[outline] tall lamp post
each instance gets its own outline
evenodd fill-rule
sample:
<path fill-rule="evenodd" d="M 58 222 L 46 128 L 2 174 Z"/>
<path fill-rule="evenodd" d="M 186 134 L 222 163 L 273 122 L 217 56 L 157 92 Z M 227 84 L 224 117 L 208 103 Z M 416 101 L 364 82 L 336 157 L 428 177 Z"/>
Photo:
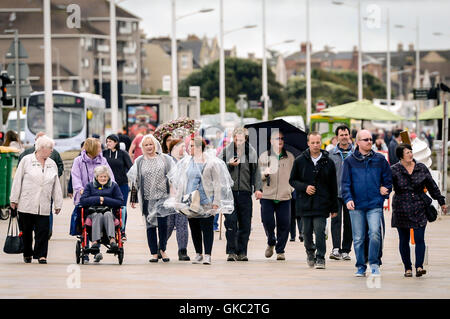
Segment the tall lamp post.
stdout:
<path fill-rule="evenodd" d="M 45 88 L 45 123 L 46 135 L 53 139 L 53 111 L 52 78 L 51 43 L 51 11 L 50 0 L 44 0 L 43 6 L 44 10 L 44 66 Z M 20 117 L 18 117 L 19 122 Z"/>
<path fill-rule="evenodd" d="M 263 55 L 264 59 L 266 62 L 263 62 L 263 73 L 262 88 L 263 96 L 262 96 L 264 103 L 264 108 L 263 121 L 267 121 L 268 119 L 268 103 L 269 99 L 268 90 L 268 85 L 267 68 L 266 51 L 267 50 L 272 47 L 283 44 L 291 43 L 295 41 L 296 40 L 290 39 L 284 41 L 272 44 L 264 47 L 264 51 Z"/>
<path fill-rule="evenodd" d="M 413 30 L 416 32 L 416 61 L 415 88 L 418 89 L 420 88 L 420 58 L 419 39 L 420 41 L 419 34 L 419 17 L 417 17 L 416 20 L 416 27 L 414 28 L 410 28 L 403 26 L 405 25 L 397 24 L 396 23 L 395 28 L 405 28 Z M 421 128 L 419 127 L 420 123 L 419 122 L 418 115 L 420 111 L 419 105 L 420 101 L 416 101 L 416 132 L 418 136 L 420 132 L 419 129 Z"/>
<path fill-rule="evenodd" d="M 310 121 L 312 106 L 311 83 L 311 55 L 310 32 L 310 19 L 309 0 L 306 0 L 306 129 L 308 130 L 310 126 Z"/>
<path fill-rule="evenodd" d="M 387 87 L 386 98 L 388 107 L 392 106 L 391 105 L 391 64 L 390 43 L 390 15 L 389 8 L 387 8 L 386 17 L 386 21 L 381 23 L 386 24 L 386 37 L 387 41 L 386 46 L 387 44 L 386 55 L 386 89 Z M 372 20 L 373 21 L 374 20 L 369 18 L 365 18 L 363 19 L 368 21 Z"/>
<path fill-rule="evenodd" d="M 172 73 L 172 86 L 171 90 L 173 115 L 173 119 L 177 119 L 179 115 L 178 98 L 178 62 L 177 51 L 176 28 L 176 22 L 181 19 L 198 13 L 204 13 L 213 11 L 215 9 L 204 9 L 200 10 L 177 17 L 176 14 L 176 0 L 171 0 L 172 14 L 172 23 L 171 46 L 171 51 Z"/>
<path fill-rule="evenodd" d="M 220 109 L 219 107 L 220 113 L 220 122 L 223 127 L 225 123 L 226 100 L 225 89 L 225 65 L 224 44 L 224 36 L 233 32 L 245 29 L 249 29 L 257 27 L 256 25 L 248 25 L 227 31 L 224 31 L 223 12 L 224 12 L 223 7 L 223 0 L 220 0 L 220 47 L 219 70 L 219 95 Z"/>
<path fill-rule="evenodd" d="M 358 11 L 358 100 L 362 100 L 363 99 L 363 95 L 362 64 L 362 44 L 361 23 L 361 0 L 358 0 L 358 4 L 356 7 Z M 336 5 L 346 5 L 343 1 L 333 0 L 332 3 Z M 355 9 L 355 6 L 349 5 L 348 6 L 354 7 Z"/>

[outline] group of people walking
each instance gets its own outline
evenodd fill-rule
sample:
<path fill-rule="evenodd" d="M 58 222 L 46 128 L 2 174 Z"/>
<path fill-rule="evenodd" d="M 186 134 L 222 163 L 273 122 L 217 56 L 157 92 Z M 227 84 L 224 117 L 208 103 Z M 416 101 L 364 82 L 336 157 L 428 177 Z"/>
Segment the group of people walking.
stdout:
<path fill-rule="evenodd" d="M 227 262 L 248 261 L 247 249 L 250 236 L 253 211 L 252 196 L 261 203 L 261 219 L 267 239 L 265 257 L 270 258 L 276 253 L 276 260 L 286 260 L 285 250 L 291 229 L 291 222 L 298 220 L 300 238 L 304 243 L 308 266 L 320 269 L 326 268 L 326 232 L 327 218 L 331 217 L 332 248 L 329 259 L 350 260 L 352 241 L 356 259 L 356 276 L 365 277 L 368 263 L 372 275 L 379 276 L 385 227 L 383 203 L 394 190 L 391 225 L 399 230 L 399 249 L 407 277 L 413 276 L 409 249 L 410 229 L 414 229 L 416 277 L 427 273 L 424 268 L 426 215 L 425 211 L 432 201 L 423 190 L 439 202 L 443 211 L 448 210 L 445 201 L 427 168 L 413 159 L 411 145 L 400 143 L 395 149 L 395 156 L 400 161 L 391 167 L 385 157 L 374 150 L 372 136 L 368 130 L 360 130 L 353 142 L 349 127 L 343 125 L 336 128 L 337 145 L 328 151 L 321 148 L 323 140 L 318 132 L 309 132 L 307 139 L 308 148 L 296 158 L 285 148 L 283 131 L 275 130 L 270 136 L 270 147 L 259 156 L 248 140 L 248 130 L 237 127 L 233 132 L 231 142 L 218 154 L 208 151 L 207 141 L 198 135 L 180 138 L 167 134 L 160 143 L 153 134 L 140 133 L 138 142 L 133 141 L 130 158 L 128 150 L 121 149 L 119 137 L 114 134 L 107 137 L 105 151 L 97 138 L 87 138 L 79 156 L 75 158 L 71 171 L 71 181 L 74 206 L 71 220 L 70 235 L 80 235 L 79 220 L 81 207 L 103 206 L 122 209 L 124 218 L 121 230 L 122 239 L 126 240 L 126 209 L 131 186 L 131 208 L 139 207 L 144 218 L 151 263 L 170 261 L 167 251 L 167 242 L 175 228 L 179 261 L 191 261 L 187 248 L 190 231 L 195 253 L 192 263 L 211 265 L 214 236 L 214 217 L 222 213 L 225 217 Z M 62 206 L 62 194 L 58 177 L 62 174 L 61 159 L 54 149 L 54 142 L 42 133 L 37 135 L 35 147 L 20 160 L 13 182 L 10 200 L 12 209 L 17 208 L 24 241 L 24 261 L 28 263 L 34 258 L 45 264 L 51 231 L 50 217 L 53 211 L 58 215 Z M 117 225 L 114 214 L 110 211 L 106 213 L 92 212 L 88 217 L 92 232 L 90 249 L 96 262 L 101 261 L 100 244 L 102 235 L 106 235 L 113 250 L 117 248 L 114 230 Z M 35 232 L 35 246 L 31 246 Z"/>

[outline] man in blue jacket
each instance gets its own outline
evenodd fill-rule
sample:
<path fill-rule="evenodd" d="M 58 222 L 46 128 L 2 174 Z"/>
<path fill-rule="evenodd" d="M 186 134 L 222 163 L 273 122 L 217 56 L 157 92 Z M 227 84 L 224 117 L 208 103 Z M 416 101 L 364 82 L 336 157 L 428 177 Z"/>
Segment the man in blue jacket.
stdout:
<path fill-rule="evenodd" d="M 371 270 L 371 274 L 378 277 L 380 273 L 379 267 L 381 262 L 380 258 L 380 254 L 382 247 L 382 234 L 383 204 L 385 199 L 387 199 L 392 189 L 392 174 L 388 163 L 383 155 L 372 151 L 372 134 L 367 130 L 361 130 L 356 137 L 356 142 L 357 146 L 353 154 L 345 159 L 342 176 L 341 186 L 343 199 L 350 213 L 357 271 L 354 276 L 360 277 L 364 277 L 366 272 L 366 260 L 368 260 Z M 367 230 L 365 230 L 368 225 L 369 248 L 367 257 L 364 249 Z"/>

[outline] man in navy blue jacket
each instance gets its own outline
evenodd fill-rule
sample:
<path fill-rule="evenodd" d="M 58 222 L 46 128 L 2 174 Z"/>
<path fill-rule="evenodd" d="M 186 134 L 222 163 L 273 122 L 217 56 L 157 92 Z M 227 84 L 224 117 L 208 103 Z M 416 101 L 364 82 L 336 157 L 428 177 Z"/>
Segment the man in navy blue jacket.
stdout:
<path fill-rule="evenodd" d="M 372 151 L 372 134 L 367 130 L 361 130 L 356 137 L 356 141 L 357 147 L 352 155 L 346 158 L 344 162 L 341 185 L 343 198 L 350 213 L 351 220 L 357 271 L 354 276 L 360 277 L 364 277 L 366 270 L 366 260 L 368 260 L 371 270 L 371 274 L 375 276 L 380 276 L 380 254 L 382 247 L 382 232 L 383 206 L 384 200 L 388 198 L 389 194 L 392 190 L 392 175 L 390 167 L 384 156 L 378 153 Z M 366 226 L 368 226 L 369 248 L 367 257 L 364 249 L 367 231 Z"/>

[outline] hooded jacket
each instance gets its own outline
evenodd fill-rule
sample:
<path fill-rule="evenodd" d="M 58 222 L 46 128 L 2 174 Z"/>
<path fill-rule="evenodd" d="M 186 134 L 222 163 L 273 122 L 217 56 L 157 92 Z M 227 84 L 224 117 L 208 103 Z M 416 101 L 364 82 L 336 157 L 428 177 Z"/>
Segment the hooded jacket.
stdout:
<path fill-rule="evenodd" d="M 380 187 L 383 186 L 387 188 L 390 194 L 392 190 L 392 173 L 388 163 L 383 155 L 371 150 L 367 156 L 362 155 L 357 147 L 352 155 L 346 158 L 344 162 L 341 185 L 342 189 L 342 198 L 346 204 L 350 201 L 354 201 L 356 210 L 365 210 L 383 207 L 384 200 L 388 198 L 389 194 L 384 196 L 380 194 Z"/>
<path fill-rule="evenodd" d="M 329 152 L 329 156 L 333 161 L 335 165 L 337 181 L 338 189 L 338 198 L 342 198 L 341 182 L 343 167 L 344 160 L 344 156 L 341 149 L 339 148 L 339 144 Z M 353 144 L 351 144 L 349 148 L 349 153 L 346 157 L 351 156 L 351 155 L 355 148 Z"/>
<path fill-rule="evenodd" d="M 292 153 L 283 149 L 282 153 L 280 158 L 272 152 L 271 152 L 270 156 L 268 151 L 266 151 L 260 155 L 258 163 L 261 171 L 261 178 L 263 186 L 263 199 L 283 201 L 290 200 L 292 197 L 293 188 L 289 183 L 289 179 L 295 158 Z M 263 174 L 268 166 L 270 170 L 270 173 L 267 177 Z"/>
<path fill-rule="evenodd" d="M 237 155 L 234 142 L 233 142 L 225 148 L 218 157 L 224 161 L 227 164 L 228 170 L 234 183 L 232 190 L 235 191 L 246 191 L 252 193 L 259 190 L 262 190 L 261 175 L 258 166 L 258 158 L 255 149 L 247 142 L 245 142 L 245 149 L 244 154 L 241 155 L 239 165 L 235 167 L 229 164 L 227 162 Z"/>
<path fill-rule="evenodd" d="M 296 205 L 296 215 L 301 217 L 304 216 L 319 216 L 328 217 L 330 213 L 335 213 L 338 211 L 337 192 L 336 171 L 334 163 L 329 157 L 329 153 L 325 150 L 321 150 L 322 156 L 315 166 L 313 162 L 308 148 L 295 160 L 290 177 L 289 182 L 295 189 L 297 194 Z M 315 195 L 310 195 L 305 192 L 309 184 L 315 186 L 316 190 Z"/>
<path fill-rule="evenodd" d="M 84 189 L 86 185 L 94 180 L 94 170 L 97 166 L 106 165 L 109 171 L 109 175 L 112 181 L 115 181 L 113 172 L 108 164 L 107 160 L 103 157 L 101 153 L 92 159 L 87 155 L 85 150 L 82 150 L 81 154 L 77 157 L 74 160 L 71 172 L 72 179 L 72 183 L 74 194 L 74 204 L 78 205 L 80 198 L 80 190 Z"/>

